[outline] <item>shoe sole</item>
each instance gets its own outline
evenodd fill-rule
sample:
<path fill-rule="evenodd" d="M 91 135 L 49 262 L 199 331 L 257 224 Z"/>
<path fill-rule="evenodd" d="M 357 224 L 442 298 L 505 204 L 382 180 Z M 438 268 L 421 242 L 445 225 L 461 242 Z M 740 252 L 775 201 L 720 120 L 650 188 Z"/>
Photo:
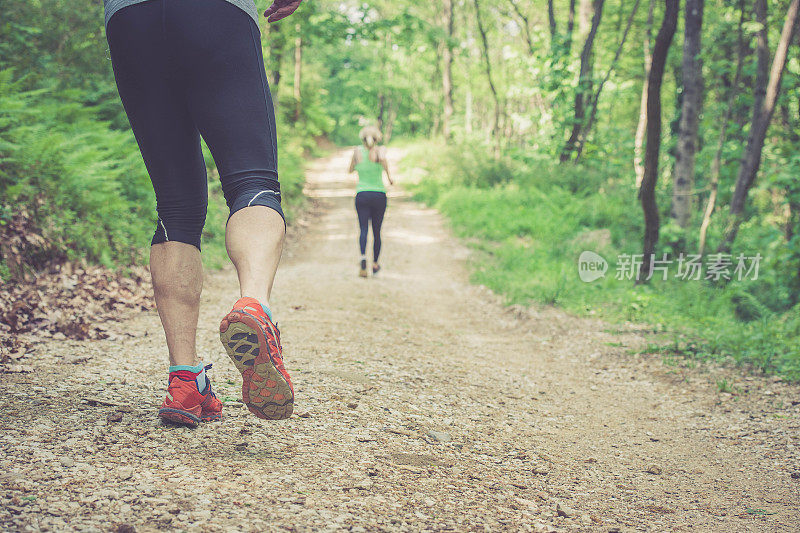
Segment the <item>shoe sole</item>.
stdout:
<path fill-rule="evenodd" d="M 366 270 L 360 270 L 359 275 L 361 277 L 366 278 L 368 275 Z"/>
<path fill-rule="evenodd" d="M 287 381 L 271 360 L 266 335 L 257 319 L 245 312 L 233 311 L 224 318 L 220 326 L 220 339 L 229 357 L 243 376 L 242 397 L 245 404 L 256 417 L 268 420 L 279 420 L 289 418 L 293 411 L 294 394 Z"/>
<path fill-rule="evenodd" d="M 189 426 L 192 427 L 196 427 L 200 424 L 201 419 L 187 411 L 169 408 L 161 408 L 158 413 L 159 417 L 165 420 L 176 424 Z"/>

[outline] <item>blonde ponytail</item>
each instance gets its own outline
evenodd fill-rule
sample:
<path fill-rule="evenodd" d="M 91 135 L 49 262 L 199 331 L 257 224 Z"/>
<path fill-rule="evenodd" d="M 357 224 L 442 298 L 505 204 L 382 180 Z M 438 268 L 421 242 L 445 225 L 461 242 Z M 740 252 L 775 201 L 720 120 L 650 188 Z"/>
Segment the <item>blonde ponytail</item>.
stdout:
<path fill-rule="evenodd" d="M 375 126 L 367 126 L 360 131 L 360 136 L 364 145 L 369 150 L 369 159 L 373 162 L 379 162 L 380 157 L 380 153 L 378 144 L 382 138 L 380 131 Z"/>

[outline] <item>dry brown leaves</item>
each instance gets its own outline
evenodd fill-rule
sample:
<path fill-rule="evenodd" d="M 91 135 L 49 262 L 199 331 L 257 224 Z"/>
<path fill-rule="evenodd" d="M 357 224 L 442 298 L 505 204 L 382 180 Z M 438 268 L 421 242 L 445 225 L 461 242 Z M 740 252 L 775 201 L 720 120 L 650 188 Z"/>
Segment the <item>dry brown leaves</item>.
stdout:
<path fill-rule="evenodd" d="M 151 287 L 147 270 L 143 267 L 133 267 L 124 275 L 102 267 L 76 267 L 69 262 L 52 268 L 49 272 L 36 275 L 32 281 L 1 283 L 0 288 L 0 371 L 20 372 L 30 370 L 19 361 L 31 352 L 31 343 L 19 335 L 29 333 L 61 339 L 103 339 L 111 336 L 105 323 L 120 318 L 123 310 L 144 310 L 152 308 Z"/>
<path fill-rule="evenodd" d="M 35 215 L 25 206 L 18 206 L 10 217 L 4 218 L 0 221 L 0 257 L 8 270 L 12 279 L 30 281 L 33 277 L 31 272 L 42 270 L 52 264 L 57 264 L 63 262 L 65 258 L 63 253 L 56 244 L 42 234 L 42 230 L 35 221 Z M 42 202 L 42 198 L 34 198 L 31 202 L 31 208 L 35 211 Z M 4 206 L 0 206 L 5 213 L 9 210 Z"/>

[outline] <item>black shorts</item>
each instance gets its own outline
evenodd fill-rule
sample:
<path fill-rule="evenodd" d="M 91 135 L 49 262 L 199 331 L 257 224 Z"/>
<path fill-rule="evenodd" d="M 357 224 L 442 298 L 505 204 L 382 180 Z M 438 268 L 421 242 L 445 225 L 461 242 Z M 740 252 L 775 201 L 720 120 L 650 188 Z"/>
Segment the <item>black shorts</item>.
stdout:
<path fill-rule="evenodd" d="M 263 61 L 259 30 L 252 18 L 243 10 L 230 3 L 217 0 L 150 0 L 123 8 L 112 16 L 107 27 L 107 35 L 117 87 L 155 190 L 158 218 L 152 244 L 178 240 L 199 247 L 207 207 L 207 179 L 200 139 L 201 135 L 210 148 L 220 174 L 223 192 L 231 214 L 245 207 L 257 205 L 270 207 L 282 215 L 277 168 L 277 148 L 274 112 Z"/>

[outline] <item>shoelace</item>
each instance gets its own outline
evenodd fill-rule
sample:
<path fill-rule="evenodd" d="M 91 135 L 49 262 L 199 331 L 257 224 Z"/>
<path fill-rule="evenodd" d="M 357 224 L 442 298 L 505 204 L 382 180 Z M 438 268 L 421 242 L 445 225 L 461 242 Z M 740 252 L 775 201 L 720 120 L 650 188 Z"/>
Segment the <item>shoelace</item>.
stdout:
<path fill-rule="evenodd" d="M 282 353 L 282 345 L 280 339 L 280 333 L 277 322 L 273 323 L 265 313 L 261 310 L 256 309 L 253 305 L 248 304 L 241 308 L 242 310 L 253 311 L 251 314 L 258 320 L 263 322 L 267 326 L 266 330 L 272 330 L 274 333 L 276 344 L 278 351 Z M 279 352 L 278 358 L 282 360 Z"/>
<path fill-rule="evenodd" d="M 210 394 L 213 398 L 217 398 L 216 394 L 214 393 L 212 388 L 210 379 L 206 378 L 207 382 L 208 394 Z M 209 370 L 213 367 L 213 363 L 208 364 L 204 366 L 204 371 L 208 371 Z M 202 391 L 200 391 L 201 393 L 202 395 Z"/>

